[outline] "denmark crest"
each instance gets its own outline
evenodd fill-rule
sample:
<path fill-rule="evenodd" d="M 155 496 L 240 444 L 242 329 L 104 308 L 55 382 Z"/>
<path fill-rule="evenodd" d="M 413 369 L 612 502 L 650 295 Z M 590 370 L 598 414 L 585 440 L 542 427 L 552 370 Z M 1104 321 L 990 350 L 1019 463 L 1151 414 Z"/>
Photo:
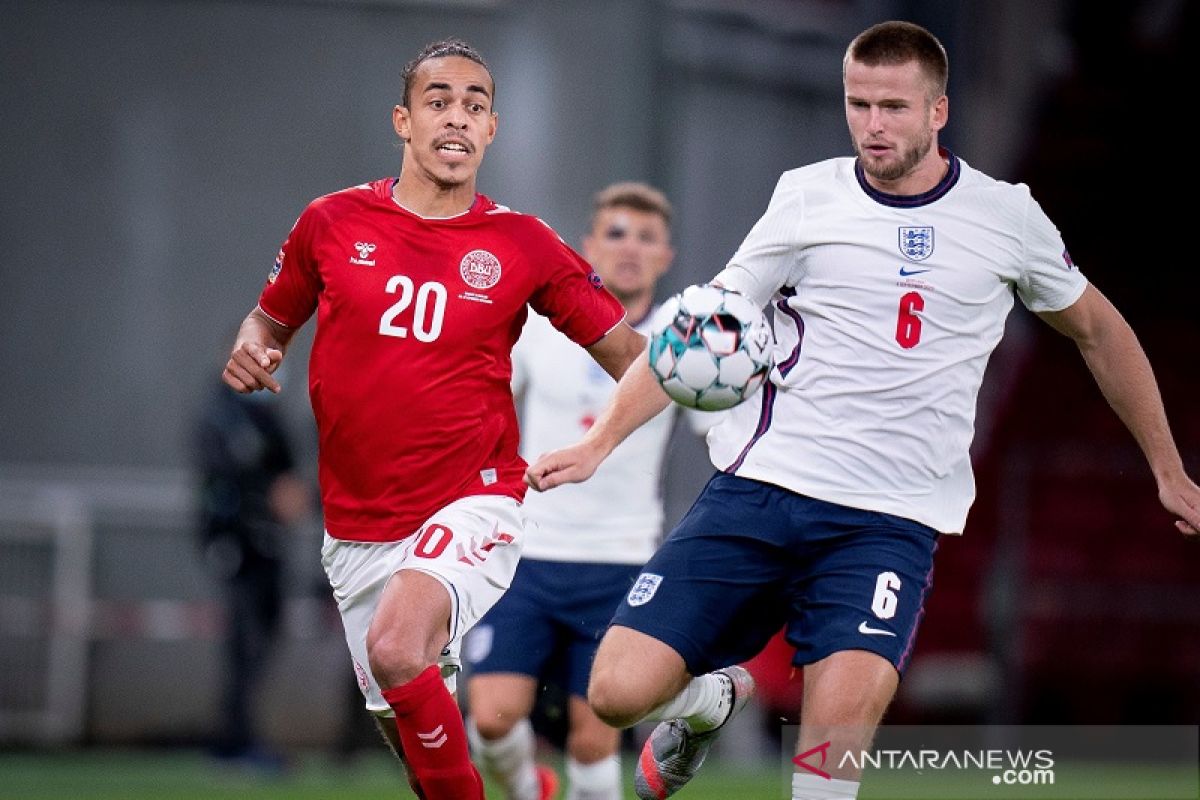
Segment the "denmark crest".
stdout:
<path fill-rule="evenodd" d="M 627 600 L 628 604 L 633 607 L 644 605 L 653 598 L 663 579 L 661 575 L 650 573 L 641 573 L 628 593 Z"/>
<path fill-rule="evenodd" d="M 487 250 L 478 249 L 465 254 L 460 263 L 460 274 L 465 283 L 475 289 L 483 290 L 491 288 L 497 284 L 501 276 L 501 265 L 499 259 Z"/>
<path fill-rule="evenodd" d="M 912 261 L 922 261 L 932 255 L 934 248 L 934 230 L 932 226 L 900 226 L 899 231 L 899 249 L 903 256 Z"/>

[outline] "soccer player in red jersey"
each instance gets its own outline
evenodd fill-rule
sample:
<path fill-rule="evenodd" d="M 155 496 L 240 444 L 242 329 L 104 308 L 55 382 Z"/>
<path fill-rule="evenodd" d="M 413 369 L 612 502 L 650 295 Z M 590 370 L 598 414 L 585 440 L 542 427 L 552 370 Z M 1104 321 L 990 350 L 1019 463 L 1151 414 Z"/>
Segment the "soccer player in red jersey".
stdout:
<path fill-rule="evenodd" d="M 316 311 L 318 323 L 310 361 L 309 392 L 319 432 L 319 470 L 326 529 L 322 560 L 337 600 L 359 684 L 376 719 L 395 716 L 379 728 L 406 763 L 413 789 L 427 800 L 483 798 L 482 782 L 469 757 L 462 719 L 452 693 L 462 635 L 495 603 L 509 584 L 521 550 L 524 463 L 517 454 L 518 428 L 510 388 L 510 353 L 531 306 L 592 355 L 615 378 L 644 350 L 644 338 L 623 321 L 623 310 L 585 261 L 536 217 L 516 213 L 475 192 L 477 170 L 496 132 L 495 82 L 480 54 L 459 39 L 431 43 L 404 69 L 404 101 L 393 110 L 394 129 L 405 145 L 400 174 L 317 198 L 302 213 L 281 249 L 258 303 L 242 323 L 223 377 L 238 392 L 281 391 L 274 375 L 295 332 Z"/>

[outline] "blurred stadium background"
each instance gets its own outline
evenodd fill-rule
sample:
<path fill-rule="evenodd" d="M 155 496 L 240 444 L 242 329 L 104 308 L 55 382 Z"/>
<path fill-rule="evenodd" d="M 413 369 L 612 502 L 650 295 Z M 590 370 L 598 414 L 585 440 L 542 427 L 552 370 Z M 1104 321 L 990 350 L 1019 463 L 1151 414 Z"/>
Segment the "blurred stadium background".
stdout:
<path fill-rule="evenodd" d="M 867 24 L 900 17 L 929 26 L 951 52 L 951 121 L 942 141 L 969 163 L 1003 179 L 1026 182 L 1062 230 L 1075 261 L 1130 318 L 1156 367 L 1177 437 L 1193 475 L 1200 473 L 1200 335 L 1188 189 L 1187 122 L 1198 4 L 1179 0 L 956 2 L 949 0 L 559 0 L 8 0 L 0 4 L 0 375 L 0 797 L 260 796 L 196 756 L 216 725 L 222 615 L 195 549 L 193 475 L 188 471 L 190 421 L 295 216 L 312 197 L 392 172 L 400 163 L 389 121 L 403 63 L 428 40 L 459 34 L 482 49 L 498 80 L 499 135 L 481 174 L 480 189 L 506 205 L 541 216 L 573 244 L 584 232 L 592 192 L 615 179 L 643 179 L 662 187 L 677 206 L 677 261 L 663 294 L 714 274 L 763 210 L 781 170 L 850 151 L 840 104 L 840 60 L 847 41 Z M 1018 308 L 984 385 L 976 450 L 980 497 L 963 538 L 944 542 L 918 652 L 889 720 L 906 723 L 1196 724 L 1200 718 L 1200 551 L 1174 533 L 1135 445 L 1099 396 L 1072 347 Z M 313 520 L 290 554 L 286 636 L 256 710 L 272 743 L 308 759 L 285 796 L 371 796 L 371 774 L 385 787 L 395 778 L 352 708 L 353 680 L 318 562 L 319 520 Z M 740 791 L 713 789 L 719 797 L 774 796 L 781 715 L 764 706 L 718 749 Z M 676 520 L 708 475 L 700 443 L 681 438 L 672 449 L 667 517 Z M 294 351 L 285 402 L 311 469 L 314 446 L 302 368 L 311 328 Z M 748 769 L 766 777 L 759 791 L 738 777 Z M 124 790 L 105 795 L 105 775 L 118 775 Z"/>

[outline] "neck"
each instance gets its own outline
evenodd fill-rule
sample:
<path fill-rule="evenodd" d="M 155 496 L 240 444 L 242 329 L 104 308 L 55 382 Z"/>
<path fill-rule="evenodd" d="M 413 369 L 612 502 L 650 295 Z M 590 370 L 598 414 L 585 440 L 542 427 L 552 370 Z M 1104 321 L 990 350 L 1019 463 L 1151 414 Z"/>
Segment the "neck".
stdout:
<path fill-rule="evenodd" d="M 619 297 L 618 299 L 625 309 L 628 323 L 632 324 L 637 322 L 644 318 L 649 311 L 652 300 L 652 294 L 648 292 L 629 297 Z"/>
<path fill-rule="evenodd" d="M 415 170 L 402 168 L 401 174 L 393 189 L 393 199 L 403 207 L 421 216 L 428 217 L 449 217 L 463 213 L 470 209 L 475 200 L 475 182 L 472 180 L 450 186 L 439 184 L 425 177 L 418 177 L 414 175 Z"/>
<path fill-rule="evenodd" d="M 910 196 L 919 195 L 934 189 L 945 176 L 949 169 L 949 160 L 942 153 L 938 145 L 934 144 L 929 153 L 907 174 L 894 180 L 886 181 L 879 180 L 864 171 L 867 182 L 875 188 L 884 193 L 900 196 Z"/>

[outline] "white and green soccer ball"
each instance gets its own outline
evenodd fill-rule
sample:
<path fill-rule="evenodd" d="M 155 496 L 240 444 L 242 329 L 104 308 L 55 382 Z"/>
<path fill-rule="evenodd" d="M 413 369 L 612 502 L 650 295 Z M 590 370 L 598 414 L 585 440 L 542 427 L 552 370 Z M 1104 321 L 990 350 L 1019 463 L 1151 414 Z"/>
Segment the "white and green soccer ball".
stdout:
<path fill-rule="evenodd" d="M 722 410 L 738 405 L 753 395 L 765 381 L 772 366 L 773 340 L 771 328 L 761 309 L 744 296 L 721 287 L 707 284 L 688 287 L 666 301 L 656 313 L 651 326 L 649 353 L 651 370 L 667 394 L 676 402 L 688 407 L 708 411 Z"/>

